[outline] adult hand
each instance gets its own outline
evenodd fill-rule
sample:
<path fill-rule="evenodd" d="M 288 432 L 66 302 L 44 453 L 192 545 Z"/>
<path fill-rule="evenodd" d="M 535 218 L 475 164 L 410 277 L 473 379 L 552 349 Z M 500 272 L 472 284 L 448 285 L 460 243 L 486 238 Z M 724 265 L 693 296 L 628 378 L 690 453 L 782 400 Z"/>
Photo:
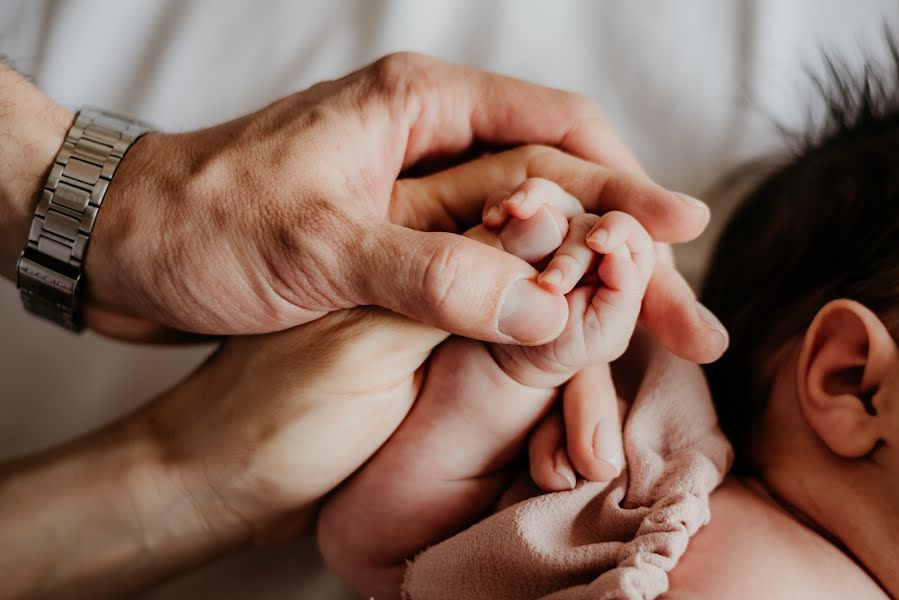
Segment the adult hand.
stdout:
<path fill-rule="evenodd" d="M 270 531 L 287 532 L 282 520 L 299 511 L 297 525 L 305 525 L 306 510 L 362 465 L 399 426 L 416 397 L 421 380 L 421 368 L 433 348 L 448 336 L 447 332 L 387 311 L 370 308 L 337 311 L 304 326 L 268 335 L 231 337 L 208 363 L 185 383 L 175 397 L 161 400 L 148 408 L 143 417 L 176 460 L 179 477 L 197 498 L 219 498 L 228 509 L 205 519 L 209 523 L 223 522 L 251 528 L 257 537 L 266 537 Z M 491 155 L 415 181 L 416 196 L 433 198 L 457 211 L 479 210 L 484 197 L 533 170 L 563 181 L 587 179 L 599 190 L 616 185 L 612 171 L 548 148 L 524 148 Z M 502 252 L 497 233 L 478 226 L 463 238 L 489 253 Z M 587 205 L 600 196 L 586 184 L 578 197 Z"/>
<path fill-rule="evenodd" d="M 151 426 L 175 460 L 180 478 L 197 498 L 220 498 L 228 509 L 204 519 L 224 531 L 239 524 L 265 539 L 269 531 L 287 532 L 283 518 L 299 526 L 306 525 L 307 509 L 359 467 L 392 435 L 416 398 L 422 375 L 421 368 L 433 348 L 448 336 L 446 332 L 388 311 L 371 308 L 336 311 L 301 327 L 265 335 L 233 337 L 171 397 L 164 398 L 147 408 L 142 419 Z M 417 196 L 431 198 L 461 213 L 480 210 L 484 197 L 533 170 L 564 180 L 584 175 L 602 187 L 599 179 L 613 177 L 612 171 L 548 148 L 519 148 L 472 161 L 446 171 L 408 182 Z M 505 254 L 495 232 L 478 226 L 460 239 L 477 244 L 478 249 Z M 586 204 L 597 197 L 582 189 Z M 210 506 L 209 502 L 198 500 L 197 505 Z"/>
<path fill-rule="evenodd" d="M 268 335 L 231 337 L 203 366 L 134 415 L 93 434 L 46 452 L 0 465 L 0 572 L 5 573 L 0 598 L 130 598 L 136 591 L 170 575 L 247 545 L 295 536 L 311 525 L 317 500 L 366 461 L 399 425 L 415 398 L 421 380 L 420 368 L 430 352 L 448 334 L 383 309 L 371 307 L 337 311 L 305 326 Z"/>
<path fill-rule="evenodd" d="M 416 398 L 424 374 L 422 367 L 431 351 L 449 334 L 375 306 L 338 311 L 305 326 L 270 334 L 229 338 L 215 355 L 172 395 L 150 405 L 138 419 L 146 423 L 169 457 L 174 457 L 168 470 L 184 487 L 213 535 L 222 539 L 251 536 L 259 544 L 274 536 L 286 539 L 308 529 L 318 501 L 367 461 L 401 423 Z"/>
<path fill-rule="evenodd" d="M 412 166 L 466 155 L 477 144 L 547 144 L 624 173 L 611 178 L 613 184 L 596 189 L 592 210 L 616 208 L 635 214 L 657 241 L 678 242 L 694 238 L 706 224 L 708 209 L 652 184 L 592 103 L 583 97 L 412 54 L 391 55 L 342 79 L 323 83 L 283 99 L 258 112 L 209 129 L 181 134 L 147 134 L 127 153 L 109 189 L 87 253 L 88 324 L 97 331 L 120 338 L 151 339 L 171 329 L 207 334 L 241 334 L 270 332 L 301 324 L 342 308 L 374 303 L 454 333 L 492 342 L 542 344 L 558 335 L 566 318 L 564 301 L 536 286 L 531 268 L 523 261 L 444 232 L 460 232 L 477 220 L 482 197 L 462 212 L 416 192 L 415 179 L 399 179 Z M 659 270 L 645 307 L 653 328 L 677 353 L 701 362 L 718 357 L 726 342 L 719 324 L 707 325 L 696 310 L 691 293 L 673 269 Z M 45 118 L 60 109 L 43 108 L 43 121 L 65 121 Z"/>
<path fill-rule="evenodd" d="M 305 326 L 259 336 L 231 337 L 203 367 L 134 416 L 103 431 L 41 455 L 0 467 L 0 534 L 16 552 L 0 552 L 0 571 L 17 574 L 6 586 L 15 594 L 28 589 L 50 596 L 60 591 L 91 598 L 122 594 L 255 539 L 288 534 L 307 526 L 315 503 L 364 462 L 396 430 L 416 396 L 422 379 L 422 366 L 432 348 L 449 334 L 379 308 L 335 311 Z M 490 191 L 538 172 L 561 181 L 589 180 L 580 197 L 587 204 L 603 196 L 595 191 L 614 188 L 616 176 L 609 170 L 546 148 L 521 148 L 479 159 L 444 172 L 412 181 L 402 188 L 414 197 L 435 199 L 460 214 L 478 210 Z M 433 211 L 425 225 L 449 218 L 445 212 Z M 491 255 L 498 249 L 472 240 Z M 532 281 L 537 273 L 531 269 L 524 274 Z"/>

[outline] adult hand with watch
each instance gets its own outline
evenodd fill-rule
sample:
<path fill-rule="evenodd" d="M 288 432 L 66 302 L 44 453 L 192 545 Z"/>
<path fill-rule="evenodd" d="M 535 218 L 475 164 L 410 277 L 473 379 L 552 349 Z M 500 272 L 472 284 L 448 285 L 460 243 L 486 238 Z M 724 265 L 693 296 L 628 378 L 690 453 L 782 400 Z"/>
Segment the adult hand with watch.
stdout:
<path fill-rule="evenodd" d="M 590 101 L 579 96 L 413 54 L 391 55 L 339 80 L 321 83 L 244 117 L 207 129 L 182 134 L 145 134 L 127 151 L 106 193 L 86 250 L 84 316 L 90 329 L 126 340 L 164 340 L 174 331 L 216 335 L 266 333 L 306 323 L 332 311 L 359 305 L 378 305 L 457 334 L 482 340 L 533 345 L 556 338 L 566 320 L 566 304 L 534 284 L 535 270 L 525 262 L 456 235 L 479 220 L 483 197 L 451 206 L 443 198 L 423 197 L 416 178 L 402 176 L 413 167 L 466 155 L 475 144 L 552 146 L 606 167 L 593 183 L 604 188 L 588 211 L 622 209 L 640 219 L 657 242 L 682 242 L 697 236 L 708 220 L 708 208 L 651 182 Z M 14 280 L 16 259 L 24 246 L 40 192 L 74 117 L 9 68 L 0 67 L 0 129 L 6 133 L 0 152 L 0 272 Z M 716 359 L 727 345 L 722 326 L 695 302 L 691 290 L 669 262 L 657 267 L 644 304 L 643 323 L 677 354 L 700 363 Z M 534 146 L 508 189 L 527 178 L 548 176 L 549 149 Z"/>
<path fill-rule="evenodd" d="M 708 220 L 707 207 L 653 184 L 589 102 L 573 95 L 413 55 L 396 55 L 334 82 L 320 84 L 246 117 L 205 130 L 181 134 L 150 133 L 136 139 L 117 165 L 98 211 L 84 253 L 84 318 L 91 329 L 122 339 L 145 341 L 175 339 L 182 333 L 211 335 L 268 334 L 233 337 L 200 369 L 129 418 L 59 448 L 0 466 L 0 533 L 17 552 L 0 553 L 0 570 L 16 574 L 5 589 L 53 597 L 60 593 L 90 597 L 123 594 L 246 543 L 304 526 L 317 500 L 367 459 L 399 423 L 414 398 L 428 352 L 447 335 L 429 327 L 416 348 L 390 342 L 418 321 L 473 338 L 531 345 L 555 338 L 566 322 L 566 302 L 536 286 L 533 267 L 496 249 L 456 235 L 478 220 L 487 193 L 515 187 L 530 176 L 555 180 L 592 211 L 622 209 L 636 216 L 658 241 L 683 242 L 699 234 Z M 36 208 L 40 218 L 43 186 L 61 175 L 52 166 L 65 139 L 80 132 L 73 116 L 9 69 L 0 69 L 0 271 L 15 279 L 17 257 L 29 238 Z M 671 263 L 660 261 L 644 304 L 643 323 L 679 354 L 700 362 L 715 359 L 726 347 L 726 332 L 699 305 Z M 406 176 L 410 169 L 440 161 L 461 162 L 474 144 L 524 145 L 425 176 Z M 410 317 L 386 313 L 342 310 L 371 303 Z M 51 223 L 49 240 L 63 229 Z"/>

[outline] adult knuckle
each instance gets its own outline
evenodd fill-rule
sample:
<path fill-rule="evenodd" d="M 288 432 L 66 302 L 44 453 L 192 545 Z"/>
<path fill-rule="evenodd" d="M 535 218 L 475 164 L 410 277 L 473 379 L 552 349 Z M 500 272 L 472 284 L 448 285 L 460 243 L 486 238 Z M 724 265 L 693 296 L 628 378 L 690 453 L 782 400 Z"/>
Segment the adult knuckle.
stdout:
<path fill-rule="evenodd" d="M 407 52 L 401 52 L 385 56 L 369 66 L 363 80 L 361 92 L 357 101 L 363 105 L 373 102 L 386 107 L 389 114 L 414 114 L 433 104 L 434 95 L 438 93 L 440 88 L 439 75 L 430 65 L 433 61 L 418 54 Z"/>
<path fill-rule="evenodd" d="M 272 226 L 267 237 L 270 250 L 261 252 L 262 270 L 266 284 L 266 292 L 263 297 L 263 311 L 268 318 L 279 323 L 287 319 L 296 306 L 308 303 L 309 288 L 300 290 L 295 277 L 295 265 L 304 264 L 309 271 L 313 271 L 313 266 L 301 240 L 285 221 L 279 221 Z"/>
<path fill-rule="evenodd" d="M 398 52 L 384 56 L 372 64 L 369 69 L 372 82 L 378 91 L 389 94 L 395 94 L 403 91 L 415 80 L 415 76 L 423 63 L 422 56 L 411 52 Z"/>
<path fill-rule="evenodd" d="M 265 267 L 276 302 L 269 308 L 282 307 L 282 299 L 289 306 L 300 306 L 306 308 L 333 305 L 335 298 L 342 297 L 346 291 L 341 284 L 341 276 L 344 272 L 340 240 L 342 231 L 346 231 L 347 223 L 331 204 L 325 201 L 313 201 L 301 209 L 272 211 L 265 238 L 268 242 L 270 251 L 263 254 L 265 258 Z M 333 244 L 323 244 L 322 240 L 332 240 Z M 284 317 L 279 311 L 275 318 Z"/>
<path fill-rule="evenodd" d="M 424 63 L 428 58 L 424 55 L 416 52 L 408 51 L 398 51 L 386 55 L 379 60 L 384 66 L 405 69 L 409 67 L 416 67 Z"/>
<path fill-rule="evenodd" d="M 423 300 L 426 310 L 435 318 L 441 320 L 447 318 L 451 313 L 454 300 L 464 283 L 464 255 L 461 240 L 454 240 L 447 234 L 445 243 L 438 245 L 431 255 L 423 276 Z"/>

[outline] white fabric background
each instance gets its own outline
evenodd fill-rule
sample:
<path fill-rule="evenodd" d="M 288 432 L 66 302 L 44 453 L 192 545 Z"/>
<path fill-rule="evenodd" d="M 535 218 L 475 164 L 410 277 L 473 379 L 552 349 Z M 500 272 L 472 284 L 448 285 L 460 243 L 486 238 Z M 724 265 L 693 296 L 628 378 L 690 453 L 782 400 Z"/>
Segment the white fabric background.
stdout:
<path fill-rule="evenodd" d="M 654 177 L 663 184 L 710 200 L 719 222 L 724 204 L 706 196 L 718 177 L 742 161 L 778 144 L 766 117 L 800 125 L 809 88 L 801 69 L 819 64 L 822 46 L 857 60 L 860 48 L 882 50 L 883 23 L 899 24 L 899 6 L 893 0 L 655 0 L 651 1 L 417 0 L 196 0 L 0 0 L 0 49 L 52 96 L 70 107 L 93 104 L 140 116 L 166 129 L 190 129 L 234 117 L 322 79 L 336 77 L 394 50 L 414 50 L 584 93 L 596 99 Z M 192 369 L 209 349 L 135 348 L 88 335 L 74 337 L 23 314 L 13 285 L 0 281 L 0 457 L 31 451 L 79 434 L 132 409 Z M 148 596 L 155 598 L 343 598 L 347 592 L 318 567 L 310 543 L 234 556 L 162 585 Z M 677 251 L 685 270 L 695 278 L 712 234 Z"/>

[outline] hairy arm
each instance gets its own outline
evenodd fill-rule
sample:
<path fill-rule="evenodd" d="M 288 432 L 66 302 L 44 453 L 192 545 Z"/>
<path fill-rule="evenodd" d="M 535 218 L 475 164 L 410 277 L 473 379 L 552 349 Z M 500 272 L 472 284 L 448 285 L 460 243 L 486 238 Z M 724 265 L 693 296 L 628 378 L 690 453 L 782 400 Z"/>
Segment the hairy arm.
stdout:
<path fill-rule="evenodd" d="M 226 521 L 209 517 L 224 510 L 213 495 L 200 493 L 178 478 L 163 449 L 144 422 L 134 418 L 58 448 L 0 465 L 0 571 L 3 575 L 0 598 L 97 598 L 125 597 L 150 584 L 249 541 L 249 531 L 238 526 L 229 529 L 209 525 Z"/>
<path fill-rule="evenodd" d="M 433 348 L 448 334 L 381 309 L 366 308 L 336 313 L 305 326 L 265 336 L 246 336 L 230 339 L 194 373 L 131 417 L 56 449 L 0 466 L 0 598 L 90 598 L 131 597 L 137 590 L 241 547 L 273 543 L 310 531 L 320 501 L 373 454 L 395 430 L 411 406 L 423 378 L 421 368 Z"/>
<path fill-rule="evenodd" d="M 74 118 L 74 114 L 55 103 L 24 77 L 12 69 L 6 61 L 0 61 L 0 275 L 14 280 L 16 260 L 26 241 L 28 229 L 42 184 Z"/>
<path fill-rule="evenodd" d="M 170 474 L 161 447 L 135 418 L 50 451 L 0 464 L 0 571 L 3 575 L 0 598 L 35 597 L 39 598 L 72 597 L 99 598 L 125 595 L 182 568 L 208 559 L 241 539 L 238 532 L 226 539 L 206 529 L 198 511 L 210 510 L 202 498 L 189 495 Z M 0 63 L 0 275 L 14 280 L 16 260 L 25 242 L 39 192 L 74 116 L 51 100 L 3 59 Z"/>

